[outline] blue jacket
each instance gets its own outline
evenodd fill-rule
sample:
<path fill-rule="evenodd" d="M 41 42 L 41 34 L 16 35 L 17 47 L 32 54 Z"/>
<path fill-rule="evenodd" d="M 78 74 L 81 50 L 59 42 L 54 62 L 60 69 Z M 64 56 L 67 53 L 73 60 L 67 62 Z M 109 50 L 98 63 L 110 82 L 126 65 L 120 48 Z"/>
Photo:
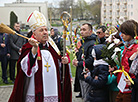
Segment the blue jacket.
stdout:
<path fill-rule="evenodd" d="M 9 35 L 5 33 L 0 33 L 0 55 L 5 55 L 9 53 L 10 55 L 10 51 L 9 40 Z M 4 43 L 6 44 L 6 47 L 2 48 L 4 47 L 1 47 L 1 44 Z"/>
<path fill-rule="evenodd" d="M 108 79 L 109 72 L 108 71 L 109 67 L 108 69 L 108 65 L 104 65 L 103 64 L 95 66 L 91 74 L 91 76 L 89 76 L 85 79 L 84 80 L 91 85 L 91 90 L 89 90 L 89 92 L 87 96 L 87 100 L 91 102 L 108 102 L 108 87 L 106 83 L 107 83 Z M 96 80 L 94 79 L 96 75 L 97 77 L 98 75 L 98 79 Z"/>
<path fill-rule="evenodd" d="M 91 76 L 89 76 L 84 80 L 91 85 L 93 90 L 97 90 L 101 89 L 102 90 L 106 88 L 106 84 L 108 80 L 108 76 L 109 74 L 108 69 L 109 69 L 108 65 L 97 65 L 97 67 L 96 65 L 92 71 Z M 98 75 L 98 80 L 96 80 L 94 79 L 96 75 L 97 77 Z"/>

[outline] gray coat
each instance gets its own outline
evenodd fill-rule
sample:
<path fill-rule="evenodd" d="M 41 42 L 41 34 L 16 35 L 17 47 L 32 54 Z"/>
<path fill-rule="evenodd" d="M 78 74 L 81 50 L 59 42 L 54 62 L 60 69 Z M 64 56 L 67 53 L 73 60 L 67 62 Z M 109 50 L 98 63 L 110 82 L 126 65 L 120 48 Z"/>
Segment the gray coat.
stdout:
<path fill-rule="evenodd" d="M 10 45 L 11 55 L 11 59 L 14 60 L 18 60 L 19 56 L 19 49 L 22 48 L 22 47 L 25 43 L 25 39 L 15 34 L 16 35 L 10 34 Z M 20 35 L 20 32 L 16 32 L 19 33 Z"/>

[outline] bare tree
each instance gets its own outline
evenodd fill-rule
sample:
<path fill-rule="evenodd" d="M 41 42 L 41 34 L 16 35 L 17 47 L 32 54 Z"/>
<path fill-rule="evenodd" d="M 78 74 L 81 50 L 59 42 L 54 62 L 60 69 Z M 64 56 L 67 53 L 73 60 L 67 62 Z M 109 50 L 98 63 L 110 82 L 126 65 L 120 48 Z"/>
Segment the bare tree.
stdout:
<path fill-rule="evenodd" d="M 92 2 L 91 2 L 90 6 L 91 8 L 90 12 L 92 13 L 93 17 L 97 24 L 98 23 L 99 25 L 101 18 L 101 0 L 96 0 Z"/>
<path fill-rule="evenodd" d="M 93 19 L 97 22 L 95 23 L 100 23 L 100 18 L 101 4 L 101 0 L 92 0 L 90 1 L 92 2 L 88 3 L 84 0 L 77 0 L 77 2 L 74 2 L 74 0 L 63 0 L 59 2 L 59 6 L 58 7 L 50 6 L 48 10 L 52 13 L 52 19 L 60 19 L 60 16 L 63 11 L 66 11 L 70 13 L 70 7 L 72 7 L 72 18 L 75 19 L 73 18 L 82 19 L 87 19 L 85 20 Z M 48 15 L 50 19 L 50 15 L 49 15 L 50 13 Z"/>

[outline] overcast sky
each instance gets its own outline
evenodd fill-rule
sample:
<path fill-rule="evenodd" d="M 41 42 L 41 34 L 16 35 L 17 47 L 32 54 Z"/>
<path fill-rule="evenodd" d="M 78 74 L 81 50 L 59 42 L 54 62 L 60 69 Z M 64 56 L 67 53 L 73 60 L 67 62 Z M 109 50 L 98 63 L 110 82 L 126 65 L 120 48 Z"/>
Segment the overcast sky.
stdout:
<path fill-rule="evenodd" d="M 48 1 L 48 3 L 56 2 L 57 3 L 59 1 L 63 1 L 61 0 L 24 0 L 24 2 L 41 2 Z M 0 0 L 0 6 L 4 6 L 4 3 L 11 3 L 17 1 L 15 0 Z M 93 1 L 91 0 L 84 0 L 87 2 Z M 76 1 L 77 0 L 75 0 L 75 1 Z"/>

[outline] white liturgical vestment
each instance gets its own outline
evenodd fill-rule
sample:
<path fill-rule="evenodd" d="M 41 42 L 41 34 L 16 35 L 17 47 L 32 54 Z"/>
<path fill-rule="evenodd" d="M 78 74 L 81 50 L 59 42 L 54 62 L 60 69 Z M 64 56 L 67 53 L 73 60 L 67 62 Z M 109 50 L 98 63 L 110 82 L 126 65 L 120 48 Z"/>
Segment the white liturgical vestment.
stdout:
<path fill-rule="evenodd" d="M 58 92 L 57 77 L 56 67 L 52 56 L 51 53 L 47 50 L 41 50 L 42 64 L 42 68 L 43 84 L 43 88 L 44 98 L 44 102 L 58 102 Z M 30 81 L 27 92 L 26 97 L 26 102 L 35 102 L 35 79 L 34 81 L 35 74 L 38 70 L 38 66 L 37 59 L 34 65 L 31 70 L 31 74 L 29 75 L 27 74 L 28 68 L 30 62 L 29 61 L 29 53 L 22 59 L 21 63 L 21 67 L 24 72 L 28 78 L 29 77 L 30 77 Z M 47 67 L 44 66 L 47 65 L 47 64 L 51 66 L 49 68 L 48 66 L 48 71 L 47 68 Z"/>

